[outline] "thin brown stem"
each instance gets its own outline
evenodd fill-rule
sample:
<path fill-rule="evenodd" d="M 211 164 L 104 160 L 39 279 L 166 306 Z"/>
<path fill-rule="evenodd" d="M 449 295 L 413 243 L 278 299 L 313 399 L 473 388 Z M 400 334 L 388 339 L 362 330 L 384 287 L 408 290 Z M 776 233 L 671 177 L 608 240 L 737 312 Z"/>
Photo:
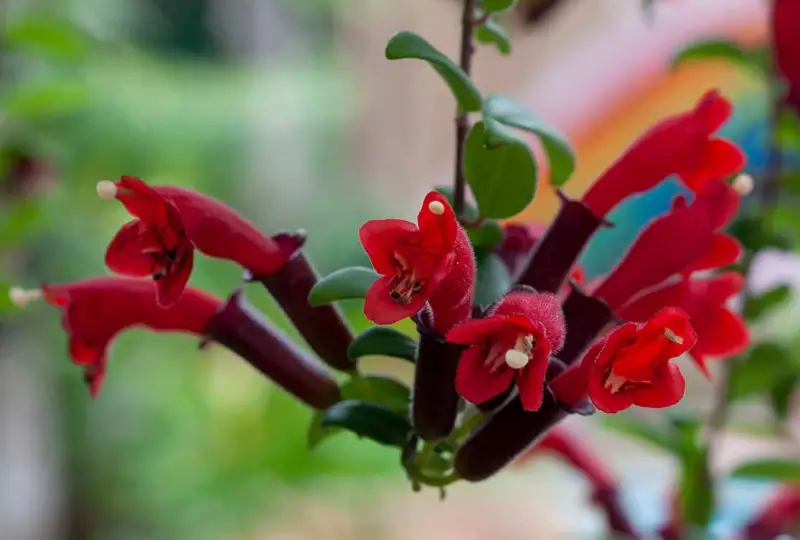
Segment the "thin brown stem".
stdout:
<path fill-rule="evenodd" d="M 463 168 L 463 162 L 464 144 L 469 128 L 467 113 L 458 108 L 456 119 L 456 154 L 453 203 L 455 215 L 462 217 L 465 199 L 466 183 Z M 463 7 L 459 64 L 462 70 L 469 76 L 471 71 L 472 57 L 474 51 L 473 36 L 475 21 L 474 14 L 477 0 L 464 0 Z"/>

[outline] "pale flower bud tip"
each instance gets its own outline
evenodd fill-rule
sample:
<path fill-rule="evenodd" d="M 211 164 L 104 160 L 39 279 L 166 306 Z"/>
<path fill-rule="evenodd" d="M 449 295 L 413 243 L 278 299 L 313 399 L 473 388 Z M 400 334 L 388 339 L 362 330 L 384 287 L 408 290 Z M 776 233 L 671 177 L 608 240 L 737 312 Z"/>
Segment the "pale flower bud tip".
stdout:
<path fill-rule="evenodd" d="M 9 288 L 9 297 L 12 303 L 19 308 L 24 308 L 29 301 L 41 299 L 42 295 L 41 290 L 27 290 L 17 286 Z"/>
<path fill-rule="evenodd" d="M 438 215 L 443 215 L 445 211 L 445 207 L 443 203 L 439 201 L 433 201 L 428 204 L 428 208 L 433 214 Z"/>
<path fill-rule="evenodd" d="M 513 369 L 520 369 L 526 366 L 529 361 L 529 357 L 524 353 L 515 349 L 511 349 L 505 352 L 505 361 L 508 366 Z"/>
<path fill-rule="evenodd" d="M 733 189 L 740 195 L 743 196 L 747 195 L 753 191 L 754 187 L 754 181 L 752 177 L 748 174 L 741 174 L 735 178 L 732 184 Z"/>
<path fill-rule="evenodd" d="M 96 190 L 99 197 L 104 200 L 110 200 L 115 198 L 117 194 L 118 190 L 116 185 L 112 181 L 106 180 L 102 180 L 97 183 Z"/>

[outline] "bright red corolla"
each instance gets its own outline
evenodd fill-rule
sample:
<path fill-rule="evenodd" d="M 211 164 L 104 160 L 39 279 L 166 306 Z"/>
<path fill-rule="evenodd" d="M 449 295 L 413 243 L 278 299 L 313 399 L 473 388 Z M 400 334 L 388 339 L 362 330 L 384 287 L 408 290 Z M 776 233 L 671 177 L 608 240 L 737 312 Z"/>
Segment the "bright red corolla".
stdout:
<path fill-rule="evenodd" d="M 107 349 L 116 335 L 128 328 L 142 326 L 155 331 L 184 332 L 202 336 L 209 320 L 222 305 L 222 301 L 197 289 L 187 288 L 177 301 L 167 309 L 157 305 L 155 287 L 151 281 L 145 280 L 111 277 L 101 277 L 74 282 L 69 284 L 47 285 L 36 291 L 11 290 L 12 299 L 21 305 L 28 299 L 41 297 L 63 311 L 62 324 L 69 336 L 69 352 L 74 363 L 83 367 L 91 395 L 95 397 L 99 394 L 105 376 L 107 364 Z"/>
<path fill-rule="evenodd" d="M 661 408 L 674 405 L 683 397 L 685 390 L 685 381 L 678 367 L 671 360 L 691 350 L 697 339 L 687 314 L 678 309 L 669 308 L 656 313 L 646 324 L 626 323 L 614 330 L 589 350 L 582 360 L 582 369 L 587 377 L 589 397 L 598 410 L 608 413 L 615 413 L 635 405 L 642 407 Z"/>
<path fill-rule="evenodd" d="M 117 182 L 103 181 L 98 184 L 98 192 L 102 198 L 117 198 L 136 219 L 124 225 L 111 242 L 106 253 L 106 264 L 113 272 L 123 275 L 139 277 L 150 276 L 158 282 L 158 302 L 163 306 L 169 306 L 177 301 L 188 281 L 192 269 L 194 248 L 209 256 L 234 261 L 257 277 L 265 276 L 279 269 L 303 242 L 298 238 L 293 240 L 287 236 L 284 242 L 265 236 L 252 224 L 226 205 L 193 190 L 169 186 L 150 186 L 136 178 L 124 176 Z"/>
<path fill-rule="evenodd" d="M 800 33 L 800 4 L 795 0 L 773 0 L 772 18 L 773 48 L 778 69 L 789 85 L 787 100 L 796 110 L 800 111 L 800 41 L 798 37 Z"/>
<path fill-rule="evenodd" d="M 554 295 L 516 292 L 511 293 L 501 300 L 494 311 L 485 319 L 474 319 L 456 326 L 446 336 L 449 342 L 471 346 L 461 356 L 456 378 L 456 389 L 466 399 L 474 403 L 482 403 L 502 393 L 515 381 L 525 410 L 533 411 L 539 409 L 542 403 L 544 382 L 550 356 L 562 347 L 565 335 L 565 325 L 562 311 L 558 300 Z"/>
<path fill-rule="evenodd" d="M 697 336 L 697 342 L 690 354 L 707 375 L 705 360 L 707 356 L 723 358 L 735 355 L 744 351 L 749 343 L 749 331 L 741 317 L 726 306 L 727 301 L 742 290 L 744 286 L 744 279 L 742 275 L 734 272 L 727 272 L 716 276 L 688 280 L 684 279 L 664 285 L 637 298 L 616 312 L 617 316 L 627 321 L 644 321 L 650 318 L 659 310 L 667 306 L 675 306 L 687 312 Z"/>
<path fill-rule="evenodd" d="M 443 196 L 436 192 L 430 192 L 426 197 L 419 213 L 417 225 L 408 221 L 397 219 L 372 220 L 365 223 L 359 231 L 360 241 L 377 272 L 383 275 L 370 288 L 366 297 L 364 312 L 368 319 L 378 324 L 391 324 L 416 314 L 429 302 L 431 308 L 434 328 L 443 334 L 455 324 L 467 318 L 471 312 L 474 281 L 475 263 L 470 244 L 452 209 Z"/>
<path fill-rule="evenodd" d="M 677 174 L 686 186 L 695 191 L 701 189 L 705 182 L 713 178 L 722 178 L 738 172 L 744 165 L 745 157 L 739 148 L 729 141 L 713 136 L 733 112 L 731 102 L 715 91 L 709 91 L 699 102 L 693 110 L 667 118 L 655 125 L 638 139 L 589 189 L 583 198 L 583 202 L 599 217 L 604 217 L 619 203 L 627 197 L 650 189 L 671 175 Z"/>

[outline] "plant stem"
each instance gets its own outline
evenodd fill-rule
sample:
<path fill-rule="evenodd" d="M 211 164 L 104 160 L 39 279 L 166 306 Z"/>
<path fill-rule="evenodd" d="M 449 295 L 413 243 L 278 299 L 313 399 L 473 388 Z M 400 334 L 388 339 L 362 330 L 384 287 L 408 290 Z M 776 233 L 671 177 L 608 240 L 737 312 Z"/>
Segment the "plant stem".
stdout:
<path fill-rule="evenodd" d="M 463 213 L 465 198 L 466 182 L 463 170 L 463 162 L 464 144 L 469 127 L 467 113 L 458 108 L 456 119 L 456 152 L 453 205 L 456 216 L 461 217 Z M 459 66 L 469 77 L 471 69 L 474 47 L 473 43 L 474 15 L 477 0 L 464 0 L 463 6 Z"/>

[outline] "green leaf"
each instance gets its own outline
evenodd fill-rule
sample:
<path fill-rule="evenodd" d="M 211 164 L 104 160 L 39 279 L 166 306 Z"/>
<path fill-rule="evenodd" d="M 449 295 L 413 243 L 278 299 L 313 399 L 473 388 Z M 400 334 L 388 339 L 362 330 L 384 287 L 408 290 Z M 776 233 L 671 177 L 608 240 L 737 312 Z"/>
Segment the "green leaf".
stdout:
<path fill-rule="evenodd" d="M 512 284 L 510 275 L 506 266 L 500 258 L 494 252 L 477 258 L 477 278 L 475 288 L 475 293 L 474 304 L 486 306 L 495 302 L 508 292 Z"/>
<path fill-rule="evenodd" d="M 504 240 L 504 231 L 502 226 L 496 221 L 487 219 L 477 226 L 467 228 L 467 235 L 476 252 L 481 251 L 486 252 Z"/>
<path fill-rule="evenodd" d="M 787 416 L 791 397 L 800 377 L 796 374 L 791 376 L 785 376 L 774 386 L 770 392 L 770 402 L 772 406 L 773 412 L 778 420 L 785 420 Z"/>
<path fill-rule="evenodd" d="M 489 147 L 502 142 L 503 135 L 498 129 L 498 124 L 515 128 L 537 135 L 547 155 L 550 168 L 550 176 L 552 185 L 557 187 L 563 185 L 573 172 L 575 168 L 575 154 L 568 140 L 557 130 L 532 111 L 519 102 L 508 96 L 501 94 L 490 94 L 485 100 L 483 106 L 483 118 L 486 123 L 487 137 L 486 142 Z"/>
<path fill-rule="evenodd" d="M 753 479 L 769 481 L 790 482 L 796 482 L 800 481 L 800 461 L 794 459 L 778 458 L 764 459 L 749 461 L 737 467 L 732 473 L 733 477 L 740 478 Z"/>
<path fill-rule="evenodd" d="M 31 50 L 35 53 L 42 53 L 53 59 L 71 61 L 81 60 L 86 57 L 91 45 L 90 39 L 66 20 L 61 20 L 39 14 L 26 16 L 10 23 L 5 32 L 5 42 L 10 50 Z"/>
<path fill-rule="evenodd" d="M 324 440 L 336 434 L 343 432 L 341 428 L 323 426 L 322 422 L 324 413 L 324 411 L 316 411 L 312 417 L 307 435 L 307 444 L 310 449 L 314 449 Z"/>
<path fill-rule="evenodd" d="M 692 44 L 681 50 L 674 58 L 672 62 L 673 69 L 686 61 L 716 59 L 725 59 L 743 67 L 763 72 L 765 67 L 762 57 L 763 53 L 757 50 L 751 51 L 746 50 L 734 43 L 726 40 L 710 40 Z"/>
<path fill-rule="evenodd" d="M 43 213 L 40 202 L 36 199 L 18 203 L 9 208 L 4 209 L 4 214 L 0 219 L 0 247 L 6 247 L 17 244 L 28 234 L 42 224 Z"/>
<path fill-rule="evenodd" d="M 469 201 L 464 201 L 464 206 L 462 215 L 464 220 L 468 222 L 477 222 L 480 218 L 480 216 L 477 207 Z M 449 185 L 450 186 L 435 186 L 434 189 L 445 197 L 450 205 L 454 207 L 454 187 Z"/>
<path fill-rule="evenodd" d="M 628 435 L 655 446 L 663 450 L 673 453 L 677 453 L 679 449 L 677 443 L 673 441 L 669 434 L 644 421 L 627 416 L 614 415 L 606 418 L 604 422 L 605 426 L 615 431 Z"/>
<path fill-rule="evenodd" d="M 501 12 L 507 10 L 513 6 L 518 0 L 483 0 L 482 7 L 485 12 L 490 13 L 494 13 Z"/>
<path fill-rule="evenodd" d="M 348 357 L 354 360 L 363 356 L 378 355 L 402 359 L 413 363 L 416 359 L 417 343 L 414 339 L 392 328 L 383 326 L 374 326 L 369 328 L 356 337 L 348 348 Z"/>
<path fill-rule="evenodd" d="M 758 319 L 767 312 L 790 298 L 792 294 L 792 288 L 786 285 L 780 285 L 759 296 L 754 296 L 749 298 L 744 306 L 743 313 L 745 319 L 750 320 Z"/>
<path fill-rule="evenodd" d="M 465 175 L 477 202 L 480 214 L 485 217 L 500 219 L 511 217 L 524 210 L 533 199 L 537 181 L 537 169 L 532 151 L 523 140 L 513 138 L 513 133 L 507 136 L 503 145 L 490 149 L 484 145 L 486 131 L 483 122 L 477 122 L 472 128 L 466 140 L 463 166 Z"/>
<path fill-rule="evenodd" d="M 384 445 L 400 447 L 404 446 L 411 431 L 410 421 L 404 416 L 383 405 L 355 400 L 347 400 L 335 404 L 323 412 L 321 423 L 322 427 L 337 427 L 346 429 L 362 437 L 368 438 Z"/>
<path fill-rule="evenodd" d="M 790 375 L 797 372 L 797 367 L 789 351 L 780 345 L 773 343 L 760 343 L 753 348 L 742 361 L 738 362 L 734 365 L 727 400 L 732 401 L 746 398 L 756 395 L 765 394 L 770 392 Z"/>
<path fill-rule="evenodd" d="M 361 377 L 354 377 L 341 387 L 342 396 L 344 400 L 358 400 L 383 405 L 394 411 L 407 416 L 409 412 L 410 396 L 410 389 L 400 381 L 387 376 L 370 375 Z"/>
<path fill-rule="evenodd" d="M 754 253 L 766 248 L 773 247 L 785 250 L 789 250 L 793 249 L 793 244 L 790 239 L 770 229 L 765 222 L 763 214 L 760 210 L 752 210 L 746 213 L 740 213 L 729 228 L 729 232 L 737 238 L 748 252 Z"/>
<path fill-rule="evenodd" d="M 511 42 L 504 28 L 493 19 L 489 19 L 486 23 L 478 27 L 475 31 L 475 38 L 479 43 L 496 46 L 499 52 L 504 55 L 510 54 L 511 50 Z"/>
<path fill-rule="evenodd" d="M 308 301 L 311 306 L 317 306 L 344 299 L 364 298 L 371 285 L 381 276 L 372 269 L 363 267 L 348 267 L 336 271 L 321 279 L 312 289 L 309 294 Z"/>
<path fill-rule="evenodd" d="M 8 115 L 26 120 L 42 119 L 74 113 L 86 103 L 87 94 L 85 85 L 76 81 L 58 80 L 41 80 L 37 81 L 27 81 L 8 88 L 2 95 L 2 107 Z"/>
<path fill-rule="evenodd" d="M 412 32 L 404 31 L 394 35 L 387 44 L 385 52 L 386 58 L 391 60 L 415 58 L 426 61 L 444 78 L 460 107 L 464 111 L 480 111 L 482 99 L 479 90 L 467 74 L 455 63 L 420 36 Z"/>
<path fill-rule="evenodd" d="M 708 451 L 706 447 L 700 448 L 695 447 L 693 451 L 684 454 L 682 460 L 680 490 L 684 519 L 687 524 L 706 527 L 709 523 L 713 514 L 715 504 L 714 497 L 712 476 L 708 465 Z"/>

